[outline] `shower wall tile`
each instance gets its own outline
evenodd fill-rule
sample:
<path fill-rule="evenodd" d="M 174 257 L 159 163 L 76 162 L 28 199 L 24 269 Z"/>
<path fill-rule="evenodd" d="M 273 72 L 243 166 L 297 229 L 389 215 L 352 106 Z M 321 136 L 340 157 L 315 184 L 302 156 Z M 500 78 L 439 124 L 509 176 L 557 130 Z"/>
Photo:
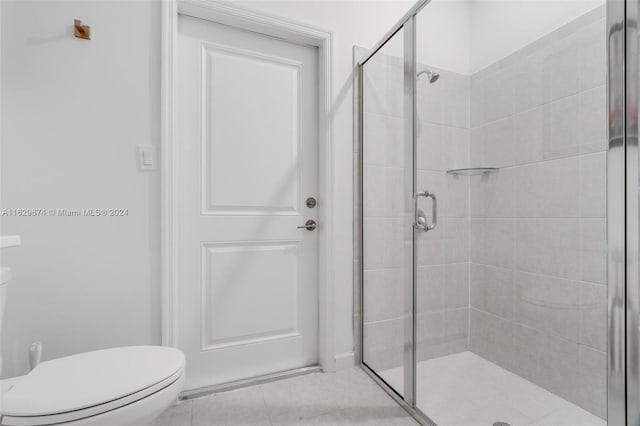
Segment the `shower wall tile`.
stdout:
<path fill-rule="evenodd" d="M 580 249 L 581 259 L 581 280 L 604 285 L 607 281 L 607 224 L 606 219 L 583 219 L 581 222 L 581 245 Z"/>
<path fill-rule="evenodd" d="M 444 104 L 442 101 L 442 96 L 433 93 L 422 95 L 419 92 L 416 100 L 417 104 L 417 114 L 418 118 L 421 123 L 429 123 L 437 125 L 442 125 L 444 122 Z M 435 87 L 435 85 L 431 85 L 430 89 Z"/>
<path fill-rule="evenodd" d="M 484 118 L 484 122 L 488 123 L 508 117 L 513 113 L 514 93 L 515 84 L 514 83 L 514 73 L 512 68 L 509 67 L 504 69 L 500 69 L 493 73 L 487 76 L 481 84 L 482 91 Z"/>
<path fill-rule="evenodd" d="M 537 330 L 517 323 L 513 323 L 513 339 L 511 342 L 512 347 L 510 349 L 514 360 L 511 364 L 511 371 L 526 379 L 540 385 L 540 377 L 545 373 L 541 371 L 542 367 L 543 348 L 539 347 L 542 343 L 543 334 Z M 500 366 L 506 367 L 505 364 Z"/>
<path fill-rule="evenodd" d="M 515 258 L 515 221 L 512 219 L 472 219 L 471 224 L 471 262 L 479 264 L 489 265 L 509 269 L 514 268 Z"/>
<path fill-rule="evenodd" d="M 508 117 L 485 125 L 477 129 L 472 129 L 471 146 L 471 162 L 474 167 L 507 167 L 511 165 L 515 162 L 517 151 L 514 142 L 514 121 L 513 117 Z"/>
<path fill-rule="evenodd" d="M 504 168 L 497 172 L 487 173 L 474 177 L 470 179 L 470 204 L 472 218 L 515 218 L 516 190 L 516 168 Z"/>
<path fill-rule="evenodd" d="M 477 128 L 484 124 L 484 113 L 483 80 L 476 73 L 470 77 L 470 103 L 469 107 L 470 111 L 470 128 Z"/>
<path fill-rule="evenodd" d="M 364 137 L 367 142 L 364 148 L 364 164 L 370 165 L 403 167 L 403 156 L 404 148 L 402 144 L 404 132 L 404 120 L 401 118 L 368 113 L 364 115 Z M 395 143 L 388 143 L 392 141 Z"/>
<path fill-rule="evenodd" d="M 445 322 L 443 311 L 431 312 L 418 314 L 416 324 L 416 356 L 419 361 L 435 358 L 446 355 Z"/>
<path fill-rule="evenodd" d="M 442 137 L 440 145 L 443 148 L 442 153 L 442 157 L 440 165 L 440 170 L 444 170 L 457 169 L 469 167 L 469 145 L 470 133 L 468 128 L 454 127 L 443 127 Z M 419 150 L 423 149 L 420 145 Z"/>
<path fill-rule="evenodd" d="M 514 281 L 514 273 L 513 269 L 506 269 L 472 263 L 470 269 L 470 288 L 471 306 L 482 311 L 495 315 L 504 319 L 509 319 L 513 318 L 514 310 L 515 290 Z"/>
<path fill-rule="evenodd" d="M 444 309 L 444 265 L 435 265 L 433 266 L 422 266 L 417 268 L 417 313 L 423 313 L 441 311 Z M 404 287 L 396 287 L 399 289 Z"/>
<path fill-rule="evenodd" d="M 403 293 L 397 290 L 403 288 L 403 269 L 383 269 L 381 270 L 369 270 L 364 273 L 365 282 L 364 303 L 366 308 L 363 314 L 366 322 L 389 320 L 402 317 L 405 306 L 405 301 Z"/>
<path fill-rule="evenodd" d="M 581 344 L 600 351 L 606 351 L 607 315 L 607 286 L 583 282 L 581 285 Z"/>
<path fill-rule="evenodd" d="M 363 74 L 363 100 L 364 112 L 396 117 L 403 117 L 404 113 L 403 69 L 387 62 L 384 58 L 372 58 L 365 66 Z"/>
<path fill-rule="evenodd" d="M 403 265 L 403 254 L 402 249 L 404 246 L 403 219 L 395 218 L 370 218 L 364 217 L 363 253 L 364 271 L 381 269 L 398 268 Z"/>
<path fill-rule="evenodd" d="M 606 202 L 607 180 L 607 158 L 605 152 L 588 155 L 584 155 L 580 156 L 580 203 L 581 217 L 588 218 L 606 218 Z"/>
<path fill-rule="evenodd" d="M 445 311 L 443 316 L 444 324 L 444 353 L 449 354 L 456 353 L 468 350 L 469 322 L 469 311 L 468 307 L 458 309 Z"/>
<path fill-rule="evenodd" d="M 444 252 L 444 263 L 447 264 L 469 262 L 469 223 L 468 218 L 459 219 L 455 218 L 445 218 L 441 221 L 449 236 L 448 240 L 443 244 L 442 249 Z"/>
<path fill-rule="evenodd" d="M 527 58 L 521 62 L 516 64 L 514 68 L 514 113 L 518 113 L 538 107 L 544 104 L 546 100 L 546 95 L 549 90 L 549 80 L 548 76 L 545 72 L 545 65 L 543 60 L 537 56 L 531 58 Z"/>
<path fill-rule="evenodd" d="M 443 265 L 443 284 L 444 288 L 443 301 L 445 309 L 467 308 L 469 305 L 469 263 L 459 263 L 457 264 Z"/>
<path fill-rule="evenodd" d="M 579 364 L 580 358 L 580 345 L 553 334 L 547 333 L 527 326 L 515 324 L 512 332 L 514 345 L 512 352 L 517 361 L 511 371 L 574 403 L 579 404 L 580 385 L 581 381 Z"/>
<path fill-rule="evenodd" d="M 606 48 L 606 26 L 604 8 L 600 8 L 570 23 L 506 58 L 470 76 L 470 167 L 499 167 L 500 171 L 469 177 L 471 229 L 470 238 L 470 350 L 604 418 L 606 414 L 606 293 L 607 271 L 606 197 L 607 185 Z"/>
<path fill-rule="evenodd" d="M 363 177 L 367 184 L 364 189 L 363 198 L 364 209 L 367 213 L 367 217 L 391 217 L 394 211 L 397 207 L 394 203 L 394 192 L 398 178 L 402 183 L 402 170 L 388 167 L 374 166 L 365 165 L 363 169 Z"/>
<path fill-rule="evenodd" d="M 603 36 L 598 39 L 581 47 L 580 66 L 580 90 L 587 90 L 599 86 L 604 86 L 606 83 L 606 74 L 607 70 L 606 57 L 606 45 Z"/>
<path fill-rule="evenodd" d="M 560 99 L 550 104 L 550 135 L 549 144 L 544 153 L 545 159 L 550 159 L 573 155 L 579 154 L 581 131 L 580 108 L 580 100 L 578 94 Z"/>
<path fill-rule="evenodd" d="M 582 345 L 580 355 L 580 375 L 581 381 L 579 384 L 579 402 L 582 407 L 589 407 L 590 411 L 602 418 L 606 418 L 607 410 L 607 368 L 606 353 L 594 350 Z"/>
<path fill-rule="evenodd" d="M 452 73 L 440 73 L 445 77 L 438 80 L 439 90 L 441 88 L 443 109 L 443 119 L 442 123 L 447 126 L 462 128 L 469 128 L 469 120 L 470 114 L 469 107 L 470 85 L 468 76 Z M 430 86 L 427 90 L 431 89 Z"/>
<path fill-rule="evenodd" d="M 580 71 L 579 51 L 575 46 L 571 46 L 553 54 L 546 58 L 544 65 L 544 73 L 549 76 L 549 95 L 548 100 L 554 101 L 578 93 L 579 87 L 579 69 Z"/>
<path fill-rule="evenodd" d="M 424 121 L 419 121 L 417 125 L 418 128 L 416 160 L 418 170 L 441 170 L 445 147 L 442 141 L 444 127 L 440 125 Z"/>
<path fill-rule="evenodd" d="M 556 218 L 565 217 L 579 217 L 580 202 L 579 197 L 579 157 L 569 157 L 562 159 L 535 163 L 517 168 L 517 217 L 527 218 L 548 217 Z"/>
<path fill-rule="evenodd" d="M 416 325 L 417 342 L 416 343 L 416 353 L 418 361 L 426 360 L 464 351 L 468 349 L 468 325 L 469 321 L 468 316 L 469 308 L 461 308 L 463 309 L 450 310 L 418 314 Z"/>
<path fill-rule="evenodd" d="M 515 163 L 520 164 L 526 164 L 540 161 L 545 158 L 545 150 L 550 144 L 550 136 L 549 109 L 548 105 L 542 105 L 519 113 L 513 116 L 514 124 L 514 142 L 518 154 Z"/>
<path fill-rule="evenodd" d="M 397 318 L 391 320 L 372 322 L 365 322 L 363 335 L 365 343 L 363 347 L 363 356 L 366 363 L 373 368 L 380 371 L 400 366 L 404 363 L 404 318 Z"/>
<path fill-rule="evenodd" d="M 445 263 L 445 254 L 442 248 L 443 245 L 446 241 L 444 229 L 441 223 L 440 225 L 433 230 L 429 232 L 429 239 L 425 234 L 419 233 L 416 236 L 416 242 L 415 246 L 417 251 L 416 255 L 417 261 L 417 267 L 426 266 L 441 265 Z"/>
<path fill-rule="evenodd" d="M 606 149 L 607 139 L 607 109 L 606 86 L 602 85 L 579 94 L 580 108 L 580 153 L 602 152 Z"/>
<path fill-rule="evenodd" d="M 502 367 L 513 371 L 516 360 L 514 353 L 513 341 L 514 333 L 514 323 L 510 321 L 476 309 L 472 307 L 470 310 L 470 350 L 488 360 Z"/>
<path fill-rule="evenodd" d="M 465 128 L 446 126 L 439 125 L 427 122 L 418 122 L 418 148 L 416 154 L 417 167 L 419 170 L 444 171 L 451 169 L 463 168 L 468 167 L 469 161 L 469 130 Z"/>
<path fill-rule="evenodd" d="M 575 281 L 571 281 L 544 275 L 534 274 L 518 271 L 516 279 L 516 291 L 515 320 L 519 323 L 552 334 L 556 334 L 576 343 L 580 343 L 580 284 Z"/>
<path fill-rule="evenodd" d="M 522 219 L 517 221 L 517 237 L 516 266 L 519 271 L 529 272 L 554 276 L 574 280 L 580 280 L 580 219 Z"/>

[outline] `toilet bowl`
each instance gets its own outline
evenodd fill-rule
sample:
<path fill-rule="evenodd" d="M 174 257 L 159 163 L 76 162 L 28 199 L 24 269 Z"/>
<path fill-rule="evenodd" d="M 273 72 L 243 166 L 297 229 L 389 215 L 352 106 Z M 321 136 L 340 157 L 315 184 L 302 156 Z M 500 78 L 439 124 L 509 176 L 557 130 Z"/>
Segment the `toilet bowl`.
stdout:
<path fill-rule="evenodd" d="M 43 362 L 26 375 L 0 381 L 0 426 L 31 426 L 56 425 L 91 426 L 144 426 L 152 421 L 177 399 L 185 380 L 185 357 L 181 351 L 173 348 L 156 346 L 128 346 L 88 352 Z M 12 277 L 11 269 L 0 265 L 0 329 L 6 301 L 6 288 Z M 21 242 L 20 236 L 0 236 L 0 249 L 19 246 Z M 0 356 L 0 371 L 2 366 L 2 360 Z"/>
<path fill-rule="evenodd" d="M 94 351 L 43 362 L 25 376 L 4 381 L 0 406 L 0 426 L 68 425 L 79 426 L 139 426 L 149 424 L 177 398 L 184 384 L 185 370 L 185 355 L 177 349 L 157 346 L 131 346 Z"/>

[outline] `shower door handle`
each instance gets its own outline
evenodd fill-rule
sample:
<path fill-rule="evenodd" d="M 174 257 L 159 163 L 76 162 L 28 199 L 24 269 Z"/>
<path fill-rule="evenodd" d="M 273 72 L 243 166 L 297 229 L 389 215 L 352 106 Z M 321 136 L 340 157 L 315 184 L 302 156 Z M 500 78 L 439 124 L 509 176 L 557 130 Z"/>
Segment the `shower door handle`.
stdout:
<path fill-rule="evenodd" d="M 421 192 L 417 192 L 414 196 L 414 228 L 419 231 L 427 232 L 436 228 L 437 224 L 437 199 L 435 194 L 431 193 L 427 190 Z M 430 224 L 427 223 L 426 217 L 420 215 L 420 211 L 418 208 L 418 201 L 420 197 L 428 198 L 432 198 L 432 223 Z"/>

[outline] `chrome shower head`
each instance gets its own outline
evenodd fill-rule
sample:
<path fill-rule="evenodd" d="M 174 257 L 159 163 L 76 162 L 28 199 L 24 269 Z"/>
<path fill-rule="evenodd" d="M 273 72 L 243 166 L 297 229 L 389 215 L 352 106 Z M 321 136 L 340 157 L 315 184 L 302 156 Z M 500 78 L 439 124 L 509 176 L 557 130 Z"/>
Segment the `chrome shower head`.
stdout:
<path fill-rule="evenodd" d="M 421 76 L 421 75 L 426 74 L 427 77 L 430 84 L 431 83 L 432 84 L 436 82 L 439 78 L 440 77 L 438 73 L 433 71 L 429 69 L 425 69 L 417 73 L 416 79 L 417 78 Z"/>

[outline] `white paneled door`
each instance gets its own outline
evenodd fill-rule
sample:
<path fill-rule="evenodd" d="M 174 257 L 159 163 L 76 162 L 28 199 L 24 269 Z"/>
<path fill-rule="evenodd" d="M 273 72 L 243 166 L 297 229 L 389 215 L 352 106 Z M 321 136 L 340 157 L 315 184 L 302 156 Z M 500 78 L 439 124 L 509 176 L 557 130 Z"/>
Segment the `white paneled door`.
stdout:
<path fill-rule="evenodd" d="M 317 49 L 181 15 L 179 19 L 179 66 L 177 142 L 179 153 L 179 322 L 178 345 L 187 354 L 187 390 L 317 364 L 318 352 L 318 229 L 298 228 L 310 220 L 318 223 L 318 206 L 307 207 L 307 198 L 318 198 L 317 93 Z"/>

